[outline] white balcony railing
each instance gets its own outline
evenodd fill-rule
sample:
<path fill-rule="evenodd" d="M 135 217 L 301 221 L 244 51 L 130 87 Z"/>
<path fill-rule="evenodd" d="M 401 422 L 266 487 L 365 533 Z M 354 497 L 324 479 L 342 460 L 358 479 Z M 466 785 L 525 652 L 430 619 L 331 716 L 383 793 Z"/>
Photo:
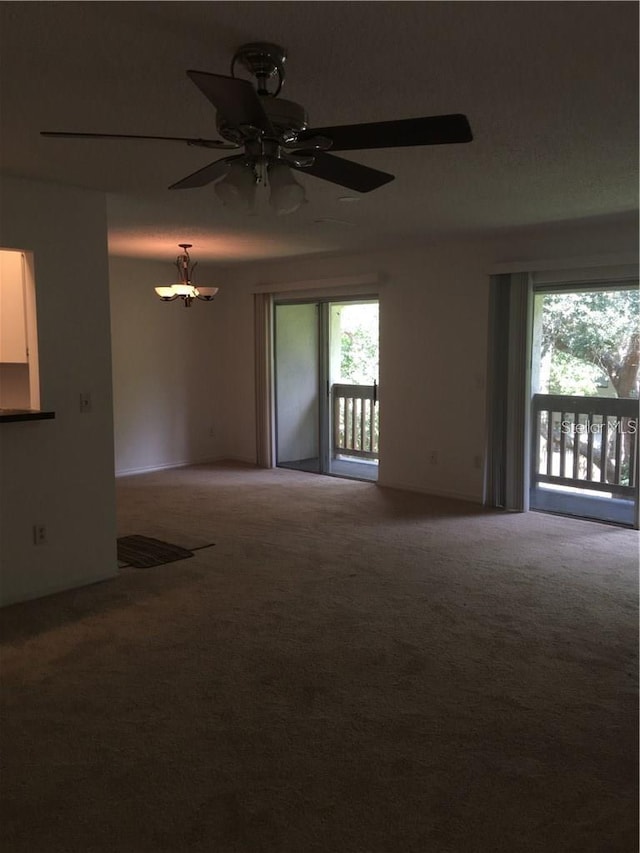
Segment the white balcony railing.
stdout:
<path fill-rule="evenodd" d="M 368 385 L 332 384 L 333 435 L 333 456 L 343 455 L 372 459 L 378 459 L 379 423 L 377 401 L 377 385 Z"/>
<path fill-rule="evenodd" d="M 633 399 L 536 394 L 532 401 L 533 452 L 532 465 L 532 484 L 545 483 L 596 491 L 604 491 L 621 498 L 634 498 L 638 480 L 638 400 Z"/>

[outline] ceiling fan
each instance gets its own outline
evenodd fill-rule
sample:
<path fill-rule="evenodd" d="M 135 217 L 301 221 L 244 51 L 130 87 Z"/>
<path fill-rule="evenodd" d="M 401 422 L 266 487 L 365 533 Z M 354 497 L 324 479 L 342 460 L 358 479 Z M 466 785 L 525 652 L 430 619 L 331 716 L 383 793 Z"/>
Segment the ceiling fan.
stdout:
<path fill-rule="evenodd" d="M 458 114 L 315 128 L 308 128 L 306 110 L 297 103 L 278 97 L 284 83 L 286 52 L 276 44 L 257 42 L 241 46 L 233 57 L 229 76 L 191 70 L 186 73 L 217 110 L 217 129 L 223 140 L 179 137 L 43 131 L 42 136 L 99 139 L 129 139 L 174 141 L 211 149 L 243 149 L 242 153 L 216 160 L 172 185 L 168 189 L 184 189 L 200 187 L 216 181 L 216 192 L 225 203 L 247 209 L 252 207 L 257 183 L 271 186 L 271 204 L 281 213 L 293 212 L 304 200 L 304 188 L 292 177 L 291 169 L 319 178 L 361 193 L 367 193 L 393 180 L 393 175 L 337 156 L 327 152 L 471 142 L 473 137 L 466 115 Z M 235 74 L 238 65 L 255 78 L 257 85 Z"/>

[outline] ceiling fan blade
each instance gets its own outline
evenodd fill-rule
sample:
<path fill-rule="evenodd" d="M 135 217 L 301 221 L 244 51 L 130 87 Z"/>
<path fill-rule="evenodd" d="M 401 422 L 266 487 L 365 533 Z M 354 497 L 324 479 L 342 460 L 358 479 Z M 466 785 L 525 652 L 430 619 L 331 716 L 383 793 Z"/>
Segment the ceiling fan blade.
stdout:
<path fill-rule="evenodd" d="M 460 114 L 447 115 L 340 126 L 307 129 L 298 135 L 298 140 L 303 142 L 316 136 L 327 136 L 333 141 L 331 151 L 337 151 L 459 143 L 471 142 L 473 137 L 467 116 Z"/>
<path fill-rule="evenodd" d="M 183 142 L 192 146 L 219 149 L 233 149 L 240 146 L 218 140 L 213 140 L 197 138 L 158 136 L 123 134 L 113 134 L 70 132 L 56 132 L 44 131 L 39 134 L 46 137 L 69 138 L 96 139 L 119 139 L 142 140 L 154 140 Z"/>
<path fill-rule="evenodd" d="M 250 125 L 268 132 L 274 131 L 255 90 L 249 81 L 205 72 L 189 70 L 187 74 L 209 100 L 224 119 L 233 126 Z"/>
<path fill-rule="evenodd" d="M 170 186 L 169 189 L 187 189 L 205 186 L 226 174 L 230 163 L 242 157 L 244 155 L 236 155 L 238 156 L 224 158 L 211 163 Z"/>
<path fill-rule="evenodd" d="M 371 191 L 393 180 L 393 175 L 326 153 L 311 152 L 314 158 L 313 165 L 306 167 L 289 164 L 299 171 L 348 188 L 363 193 Z"/>

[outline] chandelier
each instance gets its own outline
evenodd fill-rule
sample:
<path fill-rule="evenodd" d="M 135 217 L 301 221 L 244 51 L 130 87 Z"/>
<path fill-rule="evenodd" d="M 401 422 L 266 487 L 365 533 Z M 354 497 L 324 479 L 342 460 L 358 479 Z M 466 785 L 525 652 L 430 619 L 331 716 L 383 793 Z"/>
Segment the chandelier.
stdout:
<path fill-rule="evenodd" d="M 196 287 L 193 283 L 193 272 L 198 262 L 192 264 L 188 251 L 193 245 L 184 243 L 178 246 L 184 251 L 177 257 L 175 262 L 179 275 L 179 281 L 171 285 L 155 287 L 155 292 L 162 301 L 169 302 L 182 298 L 185 307 L 189 307 L 195 298 L 209 302 L 213 300 L 219 289 L 215 287 L 206 287 L 200 286 Z"/>

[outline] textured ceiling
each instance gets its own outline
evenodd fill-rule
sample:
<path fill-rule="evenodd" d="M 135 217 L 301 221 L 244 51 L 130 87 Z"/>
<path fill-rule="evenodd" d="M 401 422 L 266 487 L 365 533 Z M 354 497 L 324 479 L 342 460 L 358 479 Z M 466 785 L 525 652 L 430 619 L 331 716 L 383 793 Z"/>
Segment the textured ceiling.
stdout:
<path fill-rule="evenodd" d="M 4 173 L 108 191 L 110 244 L 113 253 L 167 258 L 182 239 L 192 242 L 198 257 L 231 261 L 331 251 L 363 250 L 450 234 L 625 213 L 637 207 L 638 85 L 638 4 L 630 2 L 72 2 L 4 2 L 0 4 L 0 163 Z M 237 46 L 256 39 L 278 42 L 288 50 L 287 75 L 283 96 L 305 105 L 312 127 L 462 112 L 468 116 L 476 139 L 470 144 L 356 152 L 340 155 L 395 174 L 397 180 L 348 204 L 338 199 L 357 194 L 305 175 L 308 202 L 296 215 L 277 217 L 263 201 L 254 215 L 235 214 L 222 206 L 211 187 L 169 192 L 167 186 L 222 155 L 176 143 L 41 139 L 39 130 L 55 130 L 216 137 L 214 109 L 184 74 L 190 68 L 225 74 Z"/>

